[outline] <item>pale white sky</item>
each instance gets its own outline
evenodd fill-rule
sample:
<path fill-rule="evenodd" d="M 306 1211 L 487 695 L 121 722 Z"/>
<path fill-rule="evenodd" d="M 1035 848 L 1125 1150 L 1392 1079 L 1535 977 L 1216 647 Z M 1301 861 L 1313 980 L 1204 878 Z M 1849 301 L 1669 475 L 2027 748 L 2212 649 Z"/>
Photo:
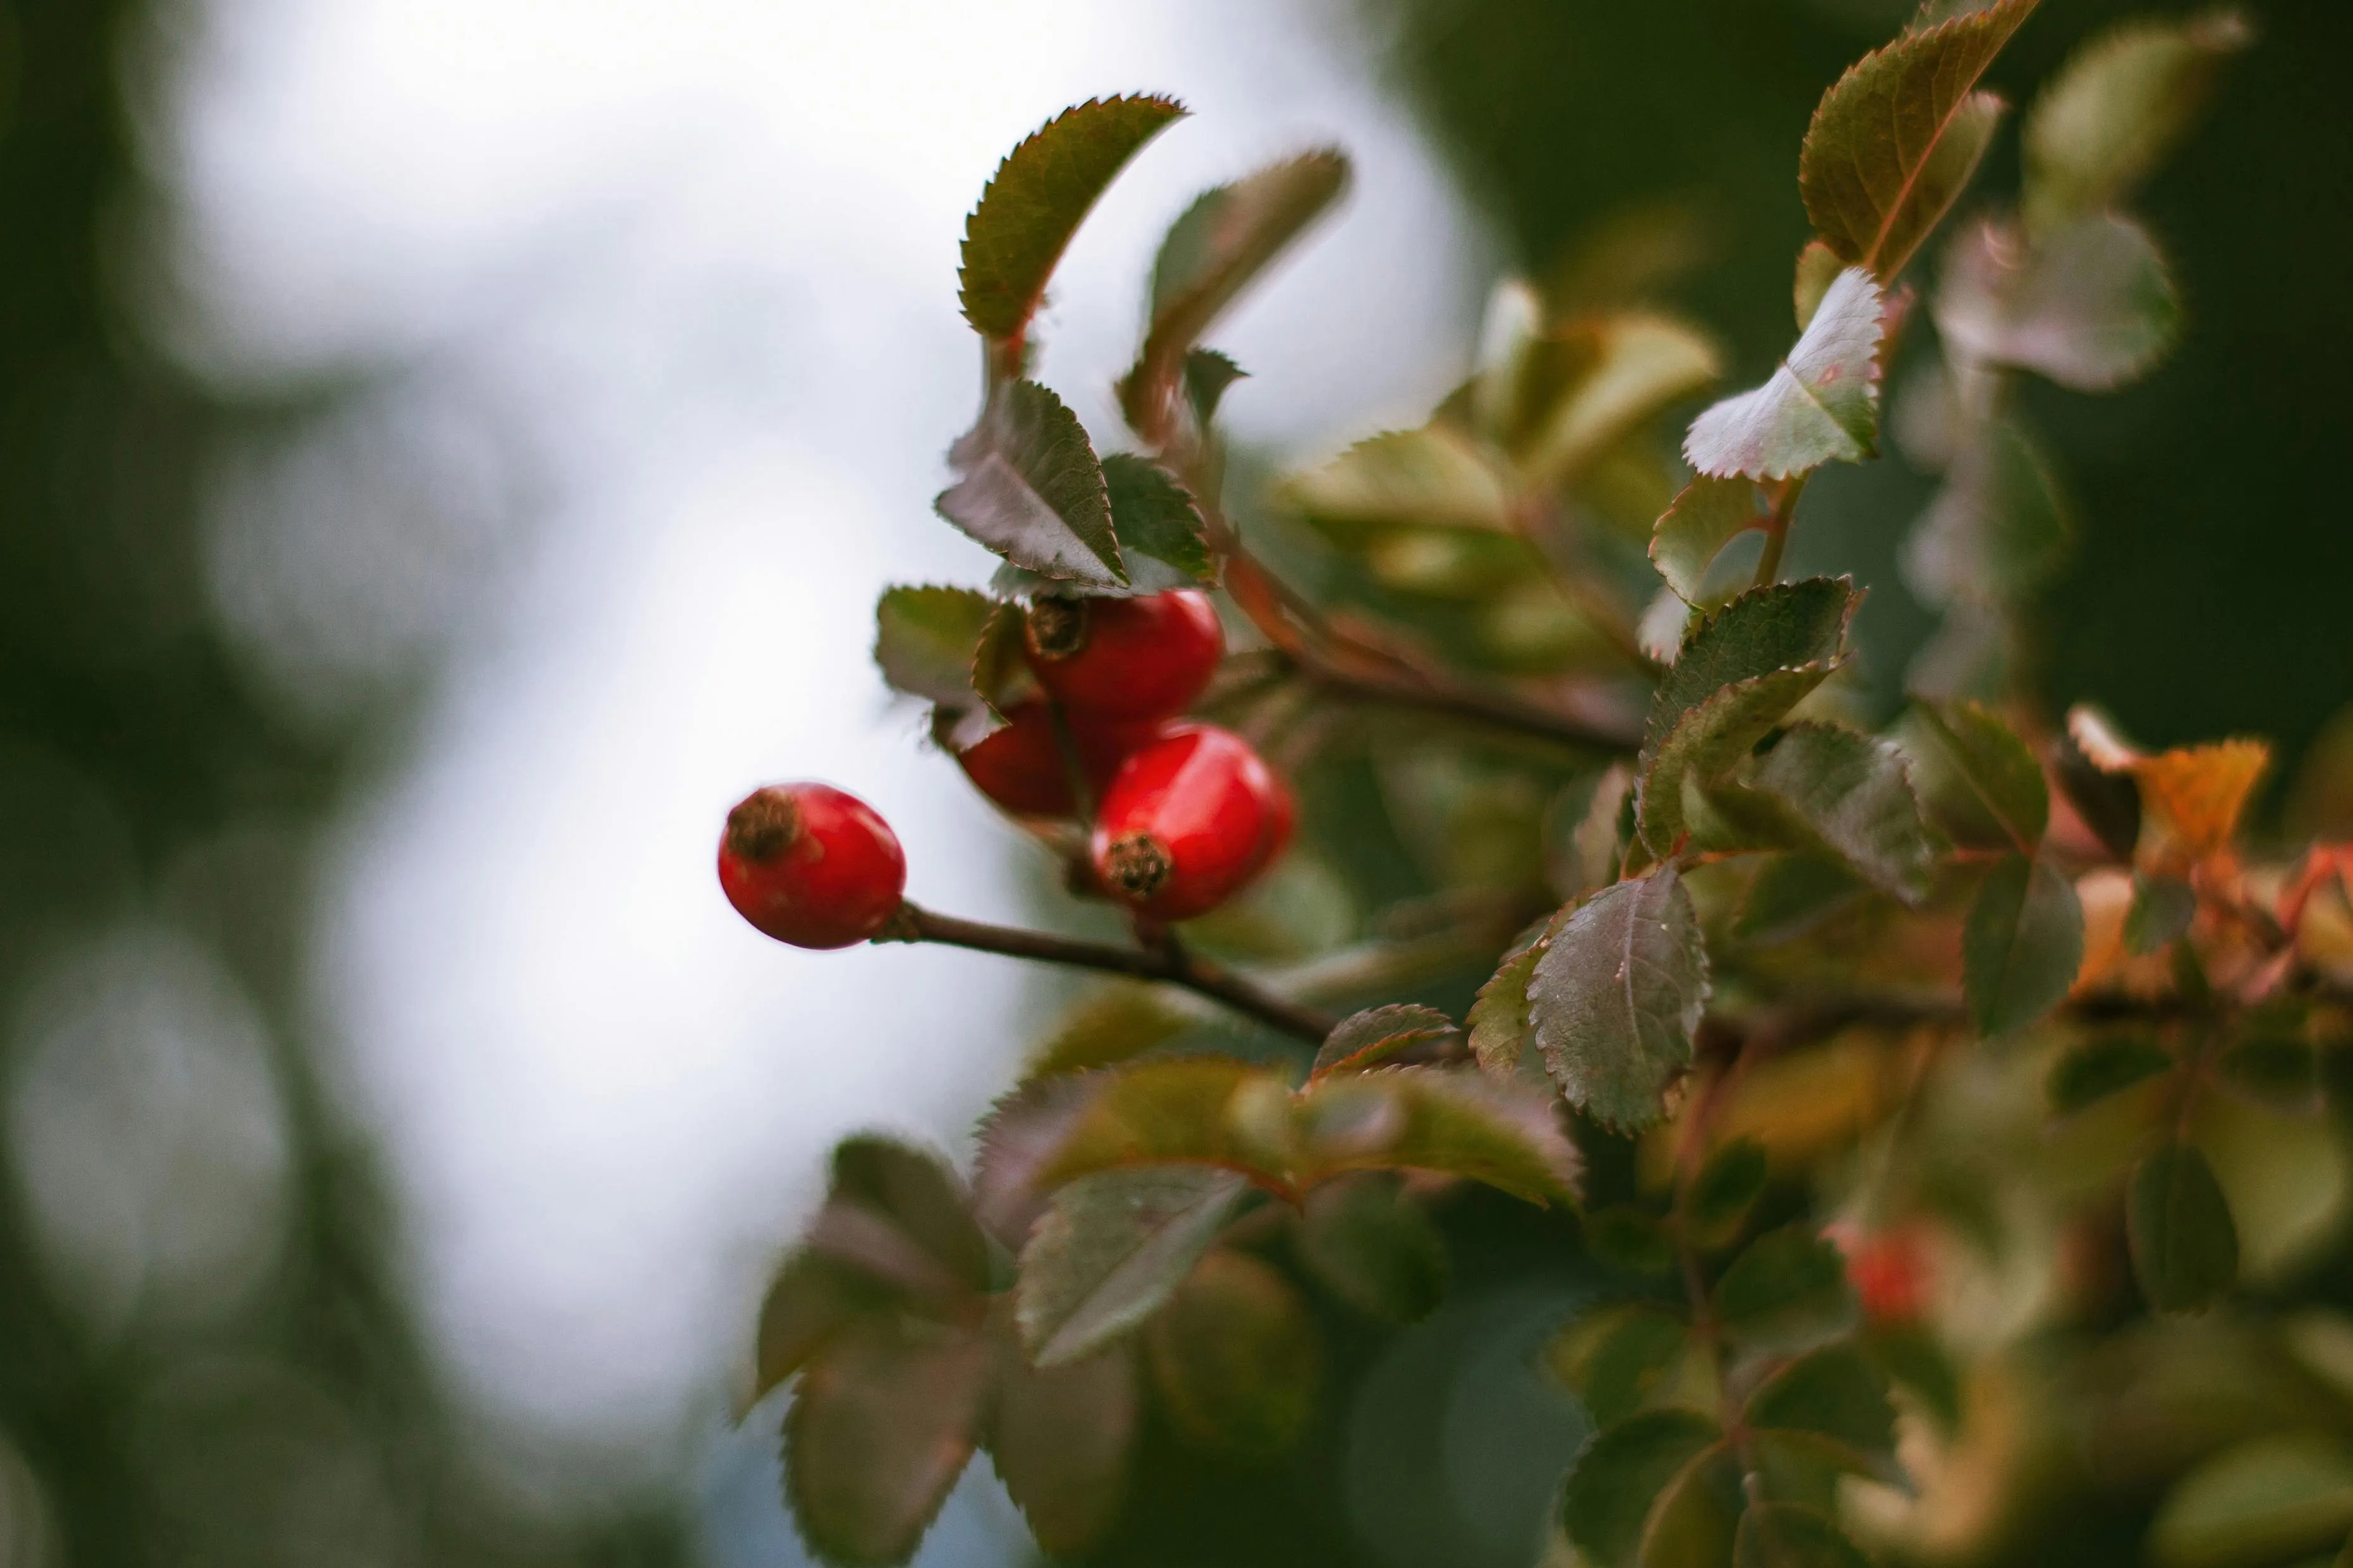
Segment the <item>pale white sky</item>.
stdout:
<path fill-rule="evenodd" d="M 417 519 L 378 514 L 334 461 L 247 476 L 216 531 L 216 575 L 259 669 L 293 701 L 333 709 L 333 685 L 399 655 L 422 600 L 495 581 L 405 762 L 358 810 L 336 853 L 317 994 L 347 1048 L 352 1102 L 385 1137 L 426 1318 L 444 1363 L 528 1480 L 554 1455 L 573 1486 L 657 1475 L 707 1440 L 771 1258 L 813 1196 L 824 1147 L 841 1131 L 875 1122 L 958 1140 L 1018 1055 L 1022 975 L 997 960 L 906 948 L 805 955 L 754 936 L 717 896 L 709 861 L 723 808 L 757 782 L 818 775 L 866 795 L 898 826 L 917 898 L 979 916 L 1014 915 L 1021 850 L 887 699 L 867 659 L 873 595 L 889 581 L 984 581 L 990 561 L 930 514 L 944 445 L 970 415 L 977 353 L 953 305 L 960 222 L 999 154 L 1054 110 L 1102 91 L 1172 90 L 1198 111 L 1146 150 L 1072 248 L 1046 321 L 1042 367 L 1103 441 L 1117 432 L 1106 389 L 1131 348 L 1151 248 L 1194 191 L 1312 142 L 1342 142 L 1360 174 L 1346 213 L 1216 335 L 1254 374 L 1228 401 L 1241 433 L 1303 452 L 1417 417 L 1461 368 L 1484 258 L 1430 153 L 1374 83 L 1368 47 L 1306 0 L 943 1 L 210 0 L 158 158 L 185 192 L 178 302 L 164 321 L 180 353 L 228 384 L 270 387 L 385 363 L 409 365 L 396 403 L 464 488 L 508 440 L 529 451 L 536 524 L 508 565 L 477 566 L 461 534 L 419 552 Z"/>

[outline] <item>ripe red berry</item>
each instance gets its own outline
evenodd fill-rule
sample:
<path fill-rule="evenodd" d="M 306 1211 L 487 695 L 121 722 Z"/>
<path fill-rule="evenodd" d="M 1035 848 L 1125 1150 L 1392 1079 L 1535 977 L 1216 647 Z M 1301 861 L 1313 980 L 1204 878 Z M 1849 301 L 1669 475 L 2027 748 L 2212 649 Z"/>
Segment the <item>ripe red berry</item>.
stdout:
<path fill-rule="evenodd" d="M 1077 811 L 1050 706 L 1041 700 L 1017 705 L 1007 713 L 1007 724 L 955 755 L 960 766 L 981 792 L 1005 810 L 1022 816 L 1069 817 Z M 1099 798 L 1128 755 L 1161 731 L 1158 722 L 1093 721 L 1081 716 L 1067 719 L 1090 787 Z"/>
<path fill-rule="evenodd" d="M 1070 712 L 1104 720 L 1146 721 L 1179 714 L 1207 687 L 1224 652 L 1222 629 L 1208 595 L 1194 589 L 1127 598 L 1039 598 L 1026 616 L 1025 643 L 1030 666 L 1046 689 Z"/>
<path fill-rule="evenodd" d="M 1917 1321 L 1926 1308 L 1929 1260 L 1916 1230 L 1902 1227 L 1864 1235 L 1844 1235 L 1833 1237 L 1846 1253 L 1846 1272 L 1866 1318 L 1873 1322 L 1895 1326 Z"/>
<path fill-rule="evenodd" d="M 1240 737 L 1216 726 L 1189 725 L 1174 728 L 1131 756 L 1113 779 L 1101 804 L 1091 845 L 1092 864 L 1103 889 L 1142 912 L 1162 920 L 1181 920 L 1205 912 L 1221 903 L 1269 865 L 1288 837 L 1293 809 L 1286 788 Z"/>
<path fill-rule="evenodd" d="M 822 784 L 802 783 L 762 787 L 731 810 L 718 853 L 718 877 L 729 900 L 752 926 L 779 941 L 805 948 L 835 949 L 862 942 L 879 931 L 902 903 L 906 868 L 901 846 L 887 823 L 860 800 Z"/>

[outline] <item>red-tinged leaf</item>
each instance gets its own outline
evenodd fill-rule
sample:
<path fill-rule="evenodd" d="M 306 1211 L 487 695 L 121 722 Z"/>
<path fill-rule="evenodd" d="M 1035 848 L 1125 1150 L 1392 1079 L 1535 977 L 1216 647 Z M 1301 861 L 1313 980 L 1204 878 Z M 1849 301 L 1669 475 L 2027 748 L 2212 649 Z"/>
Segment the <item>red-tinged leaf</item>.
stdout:
<path fill-rule="evenodd" d="M 1086 1357 L 1142 1323 L 1167 1300 L 1218 1235 L 1249 1184 L 1240 1174 L 1212 1167 L 1172 1165 L 1103 1172 L 1080 1178 L 1060 1188 L 1022 1249 L 1016 1292 L 1018 1326 L 1028 1354 L 1042 1367 Z"/>
<path fill-rule="evenodd" d="M 1009 1335 L 998 1335 L 995 1397 L 985 1438 L 997 1471 L 1043 1552 L 1056 1558 L 1071 1557 L 1098 1542 L 1113 1522 L 1124 1497 L 1141 1413 L 1139 1381 L 1133 1347 L 1122 1346 L 1054 1367 L 1032 1368 Z"/>
<path fill-rule="evenodd" d="M 1866 270 L 1851 266 L 1831 280 L 1797 344 L 1766 384 L 1715 404 L 1694 420 L 1683 447 L 1687 458 L 1702 475 L 1775 481 L 1804 474 L 1831 461 L 1862 461 L 1876 452 L 1885 299 Z"/>
<path fill-rule="evenodd" d="M 965 320 L 986 337 L 1005 342 L 1020 339 L 1071 236 L 1103 190 L 1134 153 L 1157 132 L 1187 111 L 1175 100 L 1162 97 L 1133 96 L 1089 100 L 1061 113 L 1020 143 L 1001 163 L 966 223 L 960 268 L 961 301 Z"/>
<path fill-rule="evenodd" d="M 1278 1458 L 1292 1449 L 1314 1412 L 1321 1369 L 1321 1350 L 1314 1324 L 1296 1291 L 1271 1266 L 1244 1254 L 1221 1249 L 1208 1255 L 1152 1324 L 1145 1343 L 1164 1410 L 1174 1426 L 1190 1441 L 1261 1462 Z"/>
<path fill-rule="evenodd" d="M 1354 1014 L 1335 1026 L 1317 1054 L 1311 1073 L 1311 1079 L 1340 1073 L 1361 1072 L 1385 1063 L 1407 1050 L 1461 1032 L 1453 1020 L 1435 1009 L 1414 1004 L 1389 1004 Z"/>
<path fill-rule="evenodd" d="M 1129 580 L 1115 533 L 1103 472 L 1079 419 L 1049 388 L 1023 379 L 998 389 L 975 428 L 958 440 L 950 454 L 958 481 L 934 500 L 939 513 L 966 533 L 1019 567 L 1046 578 L 1099 587 L 1124 587 Z"/>
<path fill-rule="evenodd" d="M 825 1562 L 852 1568 L 901 1564 L 908 1561 L 974 1450 L 990 1383 L 993 1352 L 987 1340 L 972 1330 L 934 1326 L 919 1332 L 886 1319 L 869 1319 L 841 1334 L 803 1372 L 785 1425 L 785 1484 L 792 1516 L 805 1542 Z"/>
<path fill-rule="evenodd" d="M 1530 989 L 1531 1016 L 1548 1071 L 1572 1104 L 1609 1128 L 1634 1132 L 1655 1123 L 1664 1114 L 1666 1091 L 1692 1064 L 1693 1037 L 1709 994 L 1709 970 L 1704 943 L 1689 895 L 1672 867 L 1664 867 L 1640 880 L 1617 883 L 1577 906 L 1536 965 Z"/>
<path fill-rule="evenodd" d="M 986 1289 L 991 1278 L 986 1240 L 973 1215 L 971 1200 L 962 1182 L 944 1158 L 880 1135 L 860 1135 L 842 1140 L 834 1152 L 831 1186 L 817 1228 L 820 1237 L 828 1215 L 849 1211 L 873 1216 L 921 1249 L 923 1256 L 949 1280 L 973 1290 Z"/>
<path fill-rule="evenodd" d="M 2165 357 L 2179 336 L 2183 310 L 2164 258 L 2147 233 L 2129 218 L 2102 212 L 2080 218 L 2027 242 L 2016 229 L 1992 222 L 1975 226 L 1951 247 L 1933 309 L 1947 350 L 1958 362 L 2032 371 L 2074 391 L 2112 391 L 2145 375 Z"/>
<path fill-rule="evenodd" d="M 836 1333 L 865 1315 L 892 1307 L 900 1298 L 890 1286 L 839 1261 L 804 1247 L 788 1257 L 776 1274 L 764 1301 L 758 1326 L 754 1384 L 748 1403 L 757 1401 L 806 1365 Z"/>
<path fill-rule="evenodd" d="M 1819 233 L 1841 258 L 1884 281 L 1893 280 L 1967 184 L 1991 137 L 2000 109 L 1999 100 L 1973 90 L 1983 72 L 2032 9 L 2036 0 L 2000 0 L 1984 8 L 1904 36 L 1856 63 L 1826 92 L 1814 112 L 1801 153 L 1799 184 L 1806 208 Z"/>

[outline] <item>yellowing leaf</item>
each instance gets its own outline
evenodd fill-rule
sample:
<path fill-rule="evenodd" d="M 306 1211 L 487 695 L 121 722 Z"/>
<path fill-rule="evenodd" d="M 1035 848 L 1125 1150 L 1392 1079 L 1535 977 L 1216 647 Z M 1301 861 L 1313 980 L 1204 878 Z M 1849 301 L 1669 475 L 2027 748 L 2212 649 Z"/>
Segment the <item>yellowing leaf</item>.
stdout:
<path fill-rule="evenodd" d="M 2141 784 L 2147 805 L 2162 817 L 2178 839 L 2195 855 L 2210 854 L 2230 843 L 2251 793 L 2270 762 L 2270 746 L 2259 740 L 2237 739 L 2194 747 L 2171 750 L 2139 761 L 2134 770 Z"/>

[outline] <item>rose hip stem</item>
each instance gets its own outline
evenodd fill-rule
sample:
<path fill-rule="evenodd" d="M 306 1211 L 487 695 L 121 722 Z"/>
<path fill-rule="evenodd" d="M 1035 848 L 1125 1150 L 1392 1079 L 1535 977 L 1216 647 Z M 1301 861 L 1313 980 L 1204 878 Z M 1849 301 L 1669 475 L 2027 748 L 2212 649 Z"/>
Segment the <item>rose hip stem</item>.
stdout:
<path fill-rule="evenodd" d="M 1322 1044 L 1338 1020 L 1318 1011 L 1284 999 L 1174 942 L 1160 950 L 1125 948 L 940 915 L 907 901 L 871 940 L 875 942 L 934 942 L 1176 984 L 1209 997 L 1276 1029 L 1315 1044 Z"/>

